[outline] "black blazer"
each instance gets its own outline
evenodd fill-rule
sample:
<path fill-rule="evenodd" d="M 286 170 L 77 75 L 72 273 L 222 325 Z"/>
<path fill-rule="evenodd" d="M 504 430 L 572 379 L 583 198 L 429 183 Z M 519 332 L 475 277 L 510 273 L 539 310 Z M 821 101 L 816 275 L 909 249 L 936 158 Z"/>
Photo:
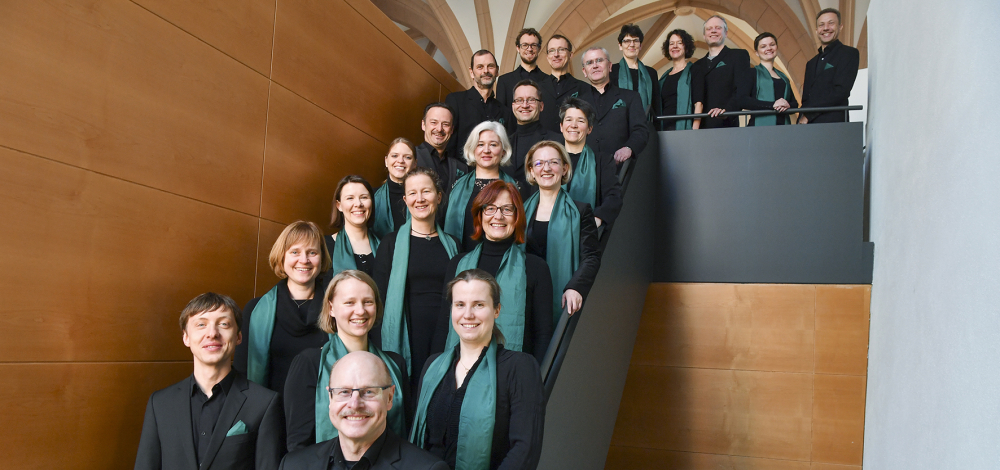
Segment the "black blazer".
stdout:
<path fill-rule="evenodd" d="M 608 99 L 612 104 L 621 99 L 624 105 L 619 107 L 607 106 L 602 110 L 596 103 L 600 93 L 594 86 L 584 86 L 578 96 L 593 106 L 597 112 L 597 122 L 592 124 L 594 129 L 587 138 L 587 143 L 599 158 L 603 156 L 613 156 L 615 152 L 623 147 L 627 147 L 632 150 L 634 159 L 645 147 L 649 136 L 646 116 L 638 93 L 630 90 L 621 90 L 613 81 L 606 84 L 605 93 L 610 95 L 600 98 L 603 100 Z"/>
<path fill-rule="evenodd" d="M 544 140 L 549 140 L 564 144 L 564 139 L 561 133 L 553 132 L 544 128 L 539 120 L 525 125 L 518 125 L 514 133 L 509 136 L 512 152 L 510 165 L 500 167 L 500 170 L 512 177 L 517 183 L 523 201 L 532 195 L 538 188 L 527 183 L 525 163 L 528 150 L 535 144 Z"/>
<path fill-rule="evenodd" d="M 577 269 L 561 292 L 570 289 L 578 291 L 585 300 L 595 280 L 601 264 L 601 255 L 596 224 L 594 220 L 594 215 L 588 203 L 574 201 L 580 213 L 580 262 Z M 525 236 L 530 240 L 533 236 L 531 220 L 527 222 L 528 229 Z M 553 291 L 558 290 L 559 286 L 553 286 Z M 550 232 L 547 236 L 553 236 Z M 566 237 L 568 242 L 568 233 Z"/>
<path fill-rule="evenodd" d="M 707 55 L 695 63 L 692 69 L 692 103 L 703 102 L 703 113 L 718 107 L 732 112 L 740 110 L 743 97 L 747 95 L 751 86 L 752 71 L 748 52 L 741 49 L 732 49 L 724 45 L 719 55 L 711 62 Z M 701 128 L 739 127 L 739 117 L 733 116 L 726 118 L 703 118 Z"/>
<path fill-rule="evenodd" d="M 834 40 L 824 51 L 821 47 L 819 53 L 807 62 L 805 72 L 802 97 L 804 107 L 845 106 L 849 104 L 849 97 L 858 73 L 859 63 L 859 50 L 845 45 L 838 40 Z M 826 113 L 805 113 L 809 123 L 845 122 L 845 113 L 841 111 Z"/>
<path fill-rule="evenodd" d="M 460 177 L 469 172 L 469 167 L 465 160 L 456 154 L 446 150 L 446 156 L 445 160 L 448 168 L 448 174 L 444 175 L 438 174 L 441 181 L 445 195 L 449 194 L 454 182 Z M 418 166 L 437 171 L 437 166 L 436 157 L 432 156 L 430 145 L 425 142 L 417 146 L 415 155 Z M 439 207 L 439 212 L 443 212 Z"/>
<path fill-rule="evenodd" d="M 202 470 L 246 469 L 265 470 L 277 468 L 286 448 L 283 443 L 284 423 L 281 401 L 277 393 L 249 381 L 241 374 L 234 370 L 235 377 L 213 432 Z M 179 382 L 152 394 L 147 405 L 134 469 L 198 469 L 191 419 L 191 393 L 194 377 L 190 376 Z M 240 421 L 246 425 L 247 433 L 227 437 L 228 431 Z"/>
<path fill-rule="evenodd" d="M 582 89 L 588 85 L 576 78 L 570 74 L 564 74 L 559 81 L 553 76 L 550 75 L 547 79 L 539 83 L 542 90 L 542 97 L 544 105 L 541 114 L 540 120 L 544 128 L 553 132 L 561 134 L 559 114 L 559 108 L 568 97 L 577 97 Z"/>
<path fill-rule="evenodd" d="M 473 128 L 482 122 L 490 120 L 500 122 L 509 134 L 514 130 L 516 125 L 511 106 L 505 106 L 497 100 L 495 94 L 484 101 L 477 88 L 473 87 L 467 90 L 448 94 L 445 101 L 453 110 L 453 134 L 448 147 L 449 154 L 457 158 L 464 159 L 464 152 L 463 148 Z"/>
<path fill-rule="evenodd" d="M 524 69 L 523 65 L 519 65 L 515 70 L 499 76 L 496 83 L 495 90 L 497 100 L 505 106 L 512 109 L 513 94 L 514 88 L 519 81 L 526 79 L 530 79 L 538 84 L 552 77 L 543 71 L 538 67 L 529 72 Z M 545 102 L 544 90 L 542 100 Z"/>
<path fill-rule="evenodd" d="M 659 84 L 659 79 L 658 72 L 650 66 L 643 64 L 652 81 L 651 100 L 648 116 L 658 116 L 662 114 L 661 92 Z M 620 62 L 612 64 L 610 75 L 610 79 L 617 84 Z M 638 80 L 633 81 L 635 87 L 631 90 L 638 92 Z"/>
<path fill-rule="evenodd" d="M 531 356 L 522 352 L 510 351 L 498 345 L 497 356 L 497 395 L 490 468 L 520 469 L 529 470 L 537 468 L 540 459 L 545 417 L 545 406 L 539 366 Z M 427 368 L 441 353 L 437 353 L 429 358 L 421 373 L 421 388 Z M 454 373 L 452 369 L 443 380 L 454 379 Z"/>
<path fill-rule="evenodd" d="M 612 225 L 619 214 L 623 204 L 621 192 L 621 185 L 616 173 L 617 165 L 612 155 L 597 155 L 595 151 L 596 171 L 596 206 L 593 210 L 593 215 L 602 220 L 602 225 Z M 577 164 L 574 164 L 574 178 L 576 174 Z M 572 159 L 579 158 L 571 156 Z"/>
<path fill-rule="evenodd" d="M 284 408 L 287 434 L 286 441 L 287 451 L 292 452 L 316 443 L 315 424 L 315 398 L 322 348 L 310 348 L 300 353 L 293 361 L 285 383 Z M 401 372 L 401 391 L 407 408 L 405 412 L 407 430 L 412 417 L 410 402 L 409 382 L 405 360 L 398 353 L 383 351 L 395 363 Z"/>
<path fill-rule="evenodd" d="M 386 439 L 378 457 L 371 468 L 373 470 L 387 470 L 391 469 L 404 470 L 412 469 L 417 470 L 450 470 L 444 462 L 420 448 L 400 438 L 387 427 L 385 431 Z M 279 468 L 283 470 L 327 470 L 334 448 L 339 442 L 339 437 L 330 440 L 315 444 L 290 453 L 282 460 Z"/>

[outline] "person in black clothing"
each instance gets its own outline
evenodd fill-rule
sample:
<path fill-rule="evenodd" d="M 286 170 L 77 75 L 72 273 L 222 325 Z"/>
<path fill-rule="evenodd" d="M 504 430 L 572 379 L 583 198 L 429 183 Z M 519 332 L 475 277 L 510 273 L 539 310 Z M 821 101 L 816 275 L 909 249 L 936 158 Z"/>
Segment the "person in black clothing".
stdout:
<path fill-rule="evenodd" d="M 777 39 L 772 33 L 764 32 L 757 36 L 755 40 L 755 52 L 760 60 L 760 64 L 754 67 L 753 85 L 750 89 L 750 94 L 744 97 L 742 104 L 742 109 L 761 110 L 772 109 L 779 112 L 798 107 L 798 103 L 794 96 L 788 76 L 781 71 L 774 67 L 774 61 L 777 56 Z M 791 125 L 791 119 L 787 114 L 777 116 L 751 116 L 747 125 L 751 126 L 774 125 Z"/>
<path fill-rule="evenodd" d="M 384 159 L 385 164 L 388 174 L 388 178 L 382 186 L 376 190 L 373 196 L 373 220 L 371 228 L 377 239 L 401 226 L 406 220 L 407 210 L 403 198 L 402 178 L 415 167 L 415 156 L 416 150 L 412 143 L 407 139 L 400 137 L 393 140 L 389 146 L 389 150 Z"/>
<path fill-rule="evenodd" d="M 562 133 L 571 163 L 571 170 L 578 176 L 570 181 L 567 190 L 574 200 L 592 205 L 597 227 L 613 224 L 622 208 L 621 186 L 616 174 L 616 164 L 610 156 L 598 156 L 587 145 L 588 136 L 593 130 L 592 122 L 596 121 L 596 113 L 589 103 L 577 98 L 571 98 L 566 100 L 560 109 L 562 124 Z M 593 187 L 588 183 L 594 181 Z"/>
<path fill-rule="evenodd" d="M 496 97 L 493 88 L 498 69 L 497 63 L 493 54 L 487 50 L 480 50 L 473 54 L 470 65 L 469 73 L 473 82 L 473 87 L 465 91 L 449 93 L 444 101 L 452 108 L 454 135 L 450 143 L 449 151 L 454 155 L 461 157 L 464 150 L 461 146 L 465 143 L 473 128 L 485 121 L 497 121 L 509 132 L 513 131 L 515 125 L 510 106 L 504 106 Z"/>
<path fill-rule="evenodd" d="M 452 258 L 445 272 L 447 281 L 462 271 L 475 267 L 483 270 L 495 277 L 507 294 L 504 309 L 506 315 L 499 325 L 513 325 L 507 330 L 507 348 L 534 355 L 540 364 L 543 359 L 553 331 L 553 290 L 551 276 L 544 259 L 524 251 L 526 219 L 519 193 L 512 183 L 496 181 L 486 186 L 475 199 L 472 209 L 475 230 L 472 239 L 480 242 L 470 251 Z M 446 351 L 456 339 L 445 320 L 438 326 L 436 344 L 443 344 Z M 442 318 L 446 318 L 449 305 L 444 305 Z"/>
<path fill-rule="evenodd" d="M 469 269 L 460 274 L 447 285 L 447 302 L 451 307 L 449 318 L 450 329 L 460 338 L 457 344 L 443 353 L 431 357 L 423 369 L 416 414 L 409 440 L 445 461 L 452 468 L 456 468 L 456 462 L 465 462 L 465 468 L 534 470 L 539 464 L 544 426 L 545 406 L 538 364 L 529 355 L 506 348 L 504 334 L 498 323 L 509 312 L 500 299 L 504 296 L 497 281 L 482 269 Z M 490 453 L 476 451 L 490 448 Z"/>
<path fill-rule="evenodd" d="M 416 165 L 434 170 L 437 174 L 442 183 L 445 195 L 442 205 L 446 206 L 447 195 L 455 181 L 469 171 L 467 163 L 456 153 L 448 153 L 447 148 L 453 133 L 453 112 L 450 106 L 440 101 L 426 106 L 421 124 L 421 128 L 424 133 L 424 142 L 415 148 Z M 443 211 L 439 211 L 439 215 L 443 215 Z"/>
<path fill-rule="evenodd" d="M 673 66 L 660 78 L 661 114 L 666 116 L 698 113 L 702 113 L 702 103 L 695 103 L 692 97 L 693 64 L 687 60 L 693 56 L 695 49 L 693 37 L 683 29 L 676 29 L 668 33 L 667 37 L 662 46 L 663 55 L 671 60 Z M 667 131 L 693 129 L 693 120 L 679 120 L 677 121 L 661 121 L 661 130 Z"/>
<path fill-rule="evenodd" d="M 511 106 L 514 98 L 513 94 L 516 85 L 523 80 L 531 80 L 537 83 L 547 80 L 551 77 L 541 70 L 536 63 L 541 51 L 541 35 L 533 28 L 525 28 L 520 31 L 515 40 L 520 60 L 520 65 L 512 71 L 502 75 L 497 79 L 496 94 L 497 99 L 505 106 Z"/>
<path fill-rule="evenodd" d="M 639 95 L 647 116 L 657 116 L 661 114 L 661 103 L 660 90 L 657 71 L 651 67 L 643 64 L 639 59 L 639 54 L 644 36 L 642 31 L 637 24 L 627 24 L 622 26 L 618 39 L 619 48 L 623 55 L 622 61 L 612 65 L 610 77 L 620 88 L 636 91 Z"/>
<path fill-rule="evenodd" d="M 639 94 L 633 91 L 621 89 L 609 77 L 611 65 L 607 51 L 599 47 L 592 47 L 583 54 L 583 71 L 591 86 L 583 87 L 578 96 L 589 103 L 595 109 L 597 118 L 592 124 L 594 130 L 589 140 L 590 146 L 598 156 L 612 156 L 619 166 L 628 159 L 633 157 L 645 147 L 649 134 L 646 117 Z"/>
<path fill-rule="evenodd" d="M 857 49 L 844 45 L 838 38 L 843 27 L 840 12 L 835 9 L 830 8 L 820 11 L 817 17 L 817 33 L 822 44 L 817 55 L 808 61 L 806 65 L 802 96 L 803 107 L 845 106 L 849 104 L 849 97 L 858 73 L 860 55 Z M 816 123 L 843 122 L 847 119 L 843 111 L 823 113 L 803 113 L 799 118 L 799 124 Z"/>
<path fill-rule="evenodd" d="M 375 281 L 363 272 L 355 270 L 344 270 L 331 280 L 323 299 L 323 311 L 318 322 L 319 327 L 330 336 L 330 341 L 322 348 L 305 349 L 293 360 L 285 385 L 284 405 L 286 421 L 286 444 L 289 452 L 329 439 L 336 435 L 336 430 L 324 421 L 319 427 L 315 420 L 317 407 L 328 407 L 329 403 L 323 388 L 328 381 L 329 370 L 338 360 L 355 351 L 367 351 L 390 360 L 391 382 L 396 388 L 393 396 L 395 404 L 389 411 L 389 421 L 397 434 L 406 433 L 408 416 L 406 402 L 416 400 L 409 396 L 409 383 L 404 358 L 393 352 L 382 352 L 369 341 L 369 333 L 376 324 L 382 312 L 383 306 Z"/>
<path fill-rule="evenodd" d="M 372 187 L 363 177 L 356 175 L 347 175 L 339 182 L 335 191 L 330 226 L 336 233 L 324 237 L 327 250 L 331 256 L 331 270 L 324 274 L 324 279 L 328 280 L 341 271 L 348 269 L 358 269 L 369 275 L 373 274 L 375 250 L 379 241 L 369 229 L 372 223 Z M 349 243 L 338 248 L 336 240 L 345 236 Z"/>
<path fill-rule="evenodd" d="M 534 192 L 534 188 L 528 184 L 525 178 L 525 156 L 530 148 L 536 143 L 543 140 L 561 141 L 562 137 L 560 133 L 550 131 L 544 128 L 539 120 L 541 112 L 544 108 L 539 86 L 531 80 L 524 80 L 515 87 L 512 108 L 517 123 L 517 127 L 514 133 L 510 135 L 510 142 L 512 149 L 511 164 L 501 170 L 512 177 L 518 184 L 522 199 L 526 199 Z"/>
<path fill-rule="evenodd" d="M 399 230 L 383 237 L 377 252 L 374 278 L 381 296 L 385 299 L 385 308 L 380 327 L 370 332 L 373 343 L 381 349 L 401 354 L 406 361 L 411 383 L 415 383 L 418 377 L 415 373 L 432 353 L 442 351 L 441 346 L 435 347 L 433 342 L 441 311 L 442 295 L 448 261 L 459 252 L 459 244 L 456 239 L 441 231 L 434 221 L 442 191 L 437 176 L 433 171 L 423 167 L 417 167 L 403 179 L 406 190 L 405 200 L 412 216 Z"/>
<path fill-rule="evenodd" d="M 298 221 L 287 226 L 275 241 L 269 256 L 270 267 L 281 280 L 263 296 L 252 299 L 243 310 L 245 314 L 240 329 L 246 333 L 243 342 L 236 349 L 234 368 L 247 376 L 249 380 L 283 394 L 283 388 L 292 360 L 304 349 L 321 347 L 327 340 L 327 335 L 316 326 L 322 307 L 321 296 L 326 283 L 320 274 L 330 270 L 331 259 L 323 239 L 322 232 L 314 222 Z M 255 335 L 259 331 L 271 331 L 270 335 Z"/>
<path fill-rule="evenodd" d="M 724 44 L 728 31 L 727 21 L 716 14 L 705 21 L 704 28 L 705 40 L 709 47 L 709 53 L 694 64 L 692 83 L 693 101 L 702 103 L 702 109 L 710 115 L 699 123 L 696 119 L 694 128 L 739 127 L 739 118 L 735 116 L 722 118 L 716 117 L 727 110 L 738 111 L 743 97 L 749 93 L 751 78 L 750 59 L 747 51 L 740 49 L 730 49 Z"/>
<path fill-rule="evenodd" d="M 546 106 L 541 113 L 540 121 L 545 129 L 555 132 L 560 132 L 560 119 L 557 111 L 565 99 L 578 96 L 580 90 L 585 84 L 573 76 L 571 61 L 573 51 L 571 42 L 564 35 L 556 34 L 549 38 L 546 44 L 546 58 L 551 68 L 551 74 L 549 79 L 537 82 L 541 89 L 541 94 Z"/>

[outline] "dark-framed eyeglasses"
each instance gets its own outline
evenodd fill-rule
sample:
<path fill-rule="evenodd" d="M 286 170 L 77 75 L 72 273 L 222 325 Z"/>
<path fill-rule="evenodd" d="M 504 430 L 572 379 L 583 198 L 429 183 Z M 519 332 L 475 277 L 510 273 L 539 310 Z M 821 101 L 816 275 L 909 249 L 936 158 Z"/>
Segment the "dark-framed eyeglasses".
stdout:
<path fill-rule="evenodd" d="M 537 50 L 540 49 L 540 44 L 536 43 L 523 43 L 518 46 L 518 47 L 526 50 L 533 49 Z"/>
<path fill-rule="evenodd" d="M 511 204 L 502 206 L 499 207 L 491 204 L 487 205 L 483 208 L 483 213 L 488 216 L 494 215 L 498 210 L 505 216 L 513 216 L 516 212 L 515 206 Z"/>
<path fill-rule="evenodd" d="M 517 105 L 528 104 L 534 104 L 541 101 L 540 99 L 532 97 L 528 97 L 530 98 L 516 98 L 512 100 L 513 104 Z"/>
<path fill-rule="evenodd" d="M 546 51 L 548 55 L 554 55 L 558 53 L 568 53 L 570 49 L 563 47 L 559 47 L 557 48 L 551 48 Z"/>
<path fill-rule="evenodd" d="M 359 397 L 364 401 L 374 401 L 381 398 L 384 390 L 394 386 L 392 384 L 384 386 L 375 386 L 359 388 L 350 388 L 326 387 L 330 397 L 331 401 L 340 402 L 345 402 L 351 400 L 355 392 L 359 392 Z"/>
<path fill-rule="evenodd" d="M 607 59 L 600 57 L 593 59 L 584 62 L 585 67 L 586 66 L 590 66 L 594 64 L 601 64 L 608 60 Z"/>

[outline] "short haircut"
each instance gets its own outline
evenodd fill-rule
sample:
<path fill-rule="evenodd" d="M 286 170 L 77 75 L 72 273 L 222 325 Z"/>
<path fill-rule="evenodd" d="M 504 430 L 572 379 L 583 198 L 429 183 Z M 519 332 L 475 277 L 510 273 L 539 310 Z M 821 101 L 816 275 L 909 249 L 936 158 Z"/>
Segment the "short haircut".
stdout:
<path fill-rule="evenodd" d="M 583 61 L 583 57 L 588 53 L 592 51 L 601 51 L 604 55 L 607 60 L 610 60 L 610 56 L 608 51 L 604 48 L 599 46 L 593 46 L 585 50 L 581 56 L 581 61 Z"/>
<path fill-rule="evenodd" d="M 340 200 L 343 188 L 348 184 L 354 183 L 363 185 L 368 191 L 370 199 L 375 195 L 372 187 L 368 181 L 359 175 L 347 175 L 338 182 L 332 204 L 331 220 L 329 226 L 333 231 L 338 232 L 344 228 L 344 219 L 337 208 L 337 204 Z M 374 221 L 374 217 L 370 216 L 367 222 L 368 227 L 371 227 Z"/>
<path fill-rule="evenodd" d="M 240 332 L 242 321 L 242 312 L 236 304 L 234 300 L 228 296 L 211 292 L 207 292 L 197 296 L 189 302 L 182 311 L 179 318 L 179 322 L 181 331 L 186 331 L 186 327 L 188 322 L 191 317 L 202 313 L 209 312 L 220 309 L 224 309 L 233 314 L 236 326 L 236 331 Z"/>
<path fill-rule="evenodd" d="M 504 153 L 501 162 L 501 166 L 509 165 L 512 153 L 511 145 L 505 129 L 503 125 L 496 121 L 484 121 L 473 128 L 468 137 L 463 149 L 465 154 L 466 163 L 471 166 L 475 166 L 475 150 L 482 132 L 489 131 L 496 133 L 501 143 Z"/>
<path fill-rule="evenodd" d="M 474 68 L 475 60 L 477 57 L 488 54 L 493 58 L 493 64 L 497 64 L 495 56 L 490 50 L 482 49 L 475 52 L 472 56 L 470 63 L 470 69 Z"/>
<path fill-rule="evenodd" d="M 529 35 L 533 36 L 537 38 L 540 46 L 542 39 L 540 35 L 536 29 L 532 28 L 525 28 L 520 31 L 516 37 L 515 42 L 516 46 L 520 47 L 520 43 L 521 39 L 524 35 Z"/>
<path fill-rule="evenodd" d="M 692 57 L 695 51 L 695 46 L 693 37 L 685 30 L 681 29 L 675 29 L 668 33 L 662 47 L 663 56 L 670 59 L 669 50 L 669 44 L 672 36 L 678 36 L 682 42 L 684 50 L 684 58 L 688 59 Z"/>
<path fill-rule="evenodd" d="M 422 121 L 426 120 L 428 112 L 434 108 L 442 108 L 448 111 L 451 115 L 453 121 L 455 114 L 451 106 L 443 102 L 435 102 L 427 105 L 424 110 Z"/>
<path fill-rule="evenodd" d="M 596 112 L 593 107 L 585 100 L 575 97 L 572 97 L 565 99 L 559 110 L 559 117 L 560 123 L 565 119 L 566 113 L 569 109 L 578 109 L 584 113 L 588 122 L 588 127 L 593 127 L 597 119 Z"/>
<path fill-rule="evenodd" d="M 439 176 L 434 170 L 424 167 L 418 167 L 420 166 L 414 168 L 403 177 L 401 184 L 404 189 L 404 197 L 405 195 L 405 188 L 406 182 L 409 178 L 420 175 L 426 176 L 430 178 L 437 194 L 443 194 L 443 186 Z"/>
<path fill-rule="evenodd" d="M 347 354 L 350 355 L 357 355 L 368 356 L 368 360 L 373 362 L 375 364 L 377 379 L 380 383 L 387 383 L 390 385 L 395 385 L 392 380 L 392 378 L 387 365 L 380 357 L 367 351 L 357 351 Z M 336 376 L 333 372 L 342 361 L 339 360 L 333 363 L 330 373 L 330 381 L 327 385 L 333 387 L 333 380 Z M 388 395 L 382 394 L 383 399 L 387 399 Z M 401 390 L 396 390 L 395 393 L 401 393 Z M 343 361 L 344 363 L 348 363 L 351 361 Z"/>
<path fill-rule="evenodd" d="M 817 23 L 819 19 L 822 15 L 828 13 L 832 13 L 836 15 L 838 22 L 838 24 L 842 23 L 841 14 L 838 9 L 832 8 L 826 8 L 817 13 L 816 19 Z"/>
<path fill-rule="evenodd" d="M 644 35 L 640 27 L 634 23 L 630 23 L 622 26 L 618 38 L 618 43 L 621 45 L 626 36 L 631 36 L 639 39 L 640 43 L 644 41 Z"/>
<path fill-rule="evenodd" d="M 719 15 L 713 15 L 706 19 L 704 23 L 707 26 L 707 22 L 713 18 L 717 18 L 723 22 L 723 28 L 725 33 L 728 33 L 728 23 L 725 18 Z"/>
<path fill-rule="evenodd" d="M 515 207 L 515 217 L 513 237 L 516 243 L 525 243 L 526 218 L 520 193 L 514 184 L 501 180 L 496 180 L 485 186 L 473 201 L 471 210 L 474 229 L 471 238 L 478 241 L 483 237 L 484 233 L 482 226 L 482 216 L 486 206 L 491 204 L 504 192 L 508 193 Z"/>
<path fill-rule="evenodd" d="M 525 158 L 525 173 L 526 181 L 532 185 L 538 185 L 532 173 L 529 169 L 533 164 L 536 151 L 545 147 L 551 148 L 556 150 L 565 169 L 565 171 L 561 179 L 561 184 L 565 185 L 571 181 L 573 170 L 571 161 L 567 151 L 563 145 L 554 141 L 543 140 L 533 145 L 528 151 Z"/>
<path fill-rule="evenodd" d="M 757 50 L 759 46 L 760 41 L 768 37 L 773 39 L 777 46 L 777 39 L 775 35 L 769 32 L 763 32 L 756 37 L 754 41 L 754 49 Z"/>
<path fill-rule="evenodd" d="M 376 307 L 376 315 L 370 325 L 378 325 L 382 316 L 384 307 L 375 281 L 367 274 L 358 270 L 343 270 L 332 278 L 326 290 L 323 300 L 322 312 L 317 321 L 317 326 L 323 331 L 330 334 L 337 334 L 337 328 L 336 320 L 331 316 L 332 310 L 331 303 L 336 293 L 337 286 L 343 281 L 349 279 L 354 279 L 362 282 L 366 284 L 372 289 Z"/>
<path fill-rule="evenodd" d="M 318 272 L 324 272 L 329 270 L 332 264 L 329 252 L 323 239 L 323 233 L 316 224 L 312 222 L 299 220 L 285 227 L 273 245 L 269 255 L 269 264 L 276 276 L 282 279 L 286 279 L 287 275 L 284 271 L 284 260 L 285 254 L 293 245 L 303 242 L 318 246 L 321 253 L 321 261 Z"/>
<path fill-rule="evenodd" d="M 573 46 L 571 42 L 568 38 L 561 34 L 556 34 L 552 36 L 551 36 L 546 43 L 546 48 L 548 48 L 548 44 L 553 40 L 556 39 L 560 39 L 566 42 L 569 52 L 573 52 Z"/>
<path fill-rule="evenodd" d="M 488 283 L 490 294 L 494 309 L 500 306 L 500 301 L 501 289 L 494 277 L 484 270 L 477 268 L 473 268 L 460 273 L 446 285 L 446 305 L 452 305 L 453 301 L 453 288 L 460 282 L 467 282 L 478 281 Z M 505 338 L 495 322 L 492 333 L 494 339 L 496 339 L 498 344 L 505 345 Z"/>
<path fill-rule="evenodd" d="M 524 79 L 516 83 L 513 89 L 514 93 L 519 88 L 523 86 L 529 86 L 535 88 L 537 96 L 541 98 L 540 88 L 537 83 L 533 80 L 529 78 L 530 79 Z"/>

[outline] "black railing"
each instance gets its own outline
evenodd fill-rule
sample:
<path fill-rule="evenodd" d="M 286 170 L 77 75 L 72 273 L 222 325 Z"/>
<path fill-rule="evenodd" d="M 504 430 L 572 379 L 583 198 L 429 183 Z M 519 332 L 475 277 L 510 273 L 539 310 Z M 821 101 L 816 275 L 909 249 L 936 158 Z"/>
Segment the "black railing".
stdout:
<path fill-rule="evenodd" d="M 727 111 L 715 117 L 749 116 L 770 115 L 786 115 L 798 113 L 819 113 L 843 111 L 845 114 L 845 119 L 849 122 L 849 111 L 863 110 L 863 105 L 855 105 L 851 106 L 813 107 L 807 108 L 791 108 L 782 112 L 778 112 L 774 110 L 749 110 Z M 695 114 L 673 115 L 655 117 L 657 120 L 666 121 L 673 121 L 687 119 L 697 119 L 710 117 L 708 113 L 699 113 Z"/>

